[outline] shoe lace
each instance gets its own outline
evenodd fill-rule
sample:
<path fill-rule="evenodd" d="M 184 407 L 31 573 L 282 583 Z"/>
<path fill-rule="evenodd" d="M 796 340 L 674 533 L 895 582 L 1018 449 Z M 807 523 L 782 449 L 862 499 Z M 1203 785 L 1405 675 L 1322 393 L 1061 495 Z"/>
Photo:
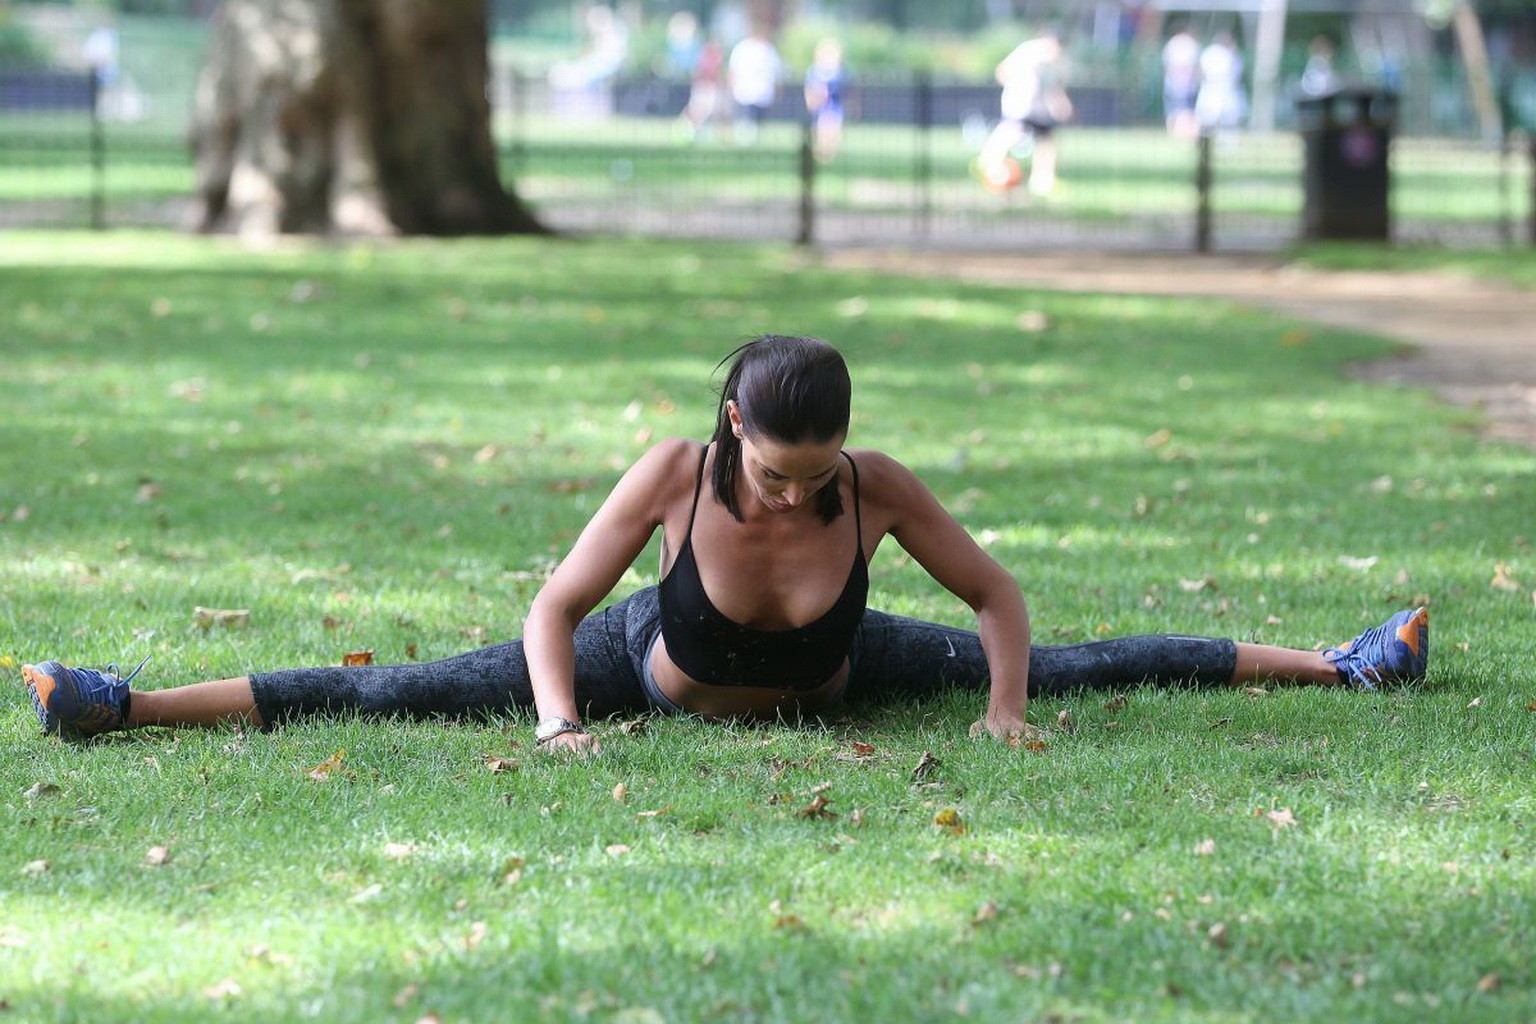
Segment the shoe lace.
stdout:
<path fill-rule="evenodd" d="M 1326 648 L 1323 653 L 1326 660 L 1341 669 L 1350 680 L 1363 690 L 1375 690 L 1384 677 L 1376 662 L 1381 660 L 1391 633 L 1391 623 L 1386 623 L 1368 629 L 1353 641 L 1347 651 L 1334 647 Z"/>
<path fill-rule="evenodd" d="M 124 684 L 131 682 L 153 656 L 152 654 L 145 657 L 127 677 L 122 677 L 116 663 L 109 663 L 106 672 L 76 669 L 72 670 L 77 673 L 87 673 L 91 676 L 95 676 L 97 682 L 114 682 Z"/>

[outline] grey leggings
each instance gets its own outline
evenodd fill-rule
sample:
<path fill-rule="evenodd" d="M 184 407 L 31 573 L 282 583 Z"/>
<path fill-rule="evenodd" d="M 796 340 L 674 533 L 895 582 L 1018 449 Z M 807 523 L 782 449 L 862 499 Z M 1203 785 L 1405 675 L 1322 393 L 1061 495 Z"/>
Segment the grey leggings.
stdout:
<path fill-rule="evenodd" d="M 520 639 L 427 663 L 309 668 L 254 674 L 250 677 L 258 711 L 273 726 L 303 716 L 341 712 L 426 717 L 504 713 L 533 706 L 533 695 Z M 1144 683 L 1165 686 L 1224 686 L 1231 680 L 1237 650 L 1232 640 L 1169 635 L 1127 637 L 1077 645 L 1035 645 L 1030 652 L 1030 695 L 1122 688 Z M 988 683 L 987 663 L 976 632 L 866 610 L 850 654 L 852 670 L 843 698 L 849 702 L 929 696 L 950 688 L 981 689 Z M 585 619 L 575 632 L 576 702 L 588 719 L 663 707 L 649 695 L 644 679 L 645 660 L 660 626 L 656 589 L 651 586 Z"/>

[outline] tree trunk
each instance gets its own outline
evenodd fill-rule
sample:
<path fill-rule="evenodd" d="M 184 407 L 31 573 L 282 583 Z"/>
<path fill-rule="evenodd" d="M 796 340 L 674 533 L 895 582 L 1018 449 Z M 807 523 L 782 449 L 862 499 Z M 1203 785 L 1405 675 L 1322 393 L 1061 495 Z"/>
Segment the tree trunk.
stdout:
<path fill-rule="evenodd" d="M 487 96 L 487 20 L 484 0 L 225 0 L 214 18 L 208 56 L 197 81 L 192 139 L 196 159 L 201 228 L 258 235 L 285 232 L 446 235 L 544 232 L 537 220 L 499 181 Z"/>

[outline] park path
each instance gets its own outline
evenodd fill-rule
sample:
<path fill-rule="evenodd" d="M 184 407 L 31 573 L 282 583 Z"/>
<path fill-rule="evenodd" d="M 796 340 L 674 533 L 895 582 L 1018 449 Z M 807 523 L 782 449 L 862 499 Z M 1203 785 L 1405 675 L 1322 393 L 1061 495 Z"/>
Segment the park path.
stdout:
<path fill-rule="evenodd" d="M 1375 334 L 1406 343 L 1398 356 L 1352 368 L 1359 376 L 1431 388 L 1452 403 L 1482 410 L 1487 436 L 1536 447 L 1536 292 L 1450 273 L 1414 272 L 1326 271 L 1288 263 L 1273 255 L 1198 255 L 1182 253 L 1059 252 L 1026 255 L 860 249 L 827 250 L 818 258 L 836 268 L 948 277 L 966 281 L 1058 290 L 1220 298 L 1321 324 Z"/>

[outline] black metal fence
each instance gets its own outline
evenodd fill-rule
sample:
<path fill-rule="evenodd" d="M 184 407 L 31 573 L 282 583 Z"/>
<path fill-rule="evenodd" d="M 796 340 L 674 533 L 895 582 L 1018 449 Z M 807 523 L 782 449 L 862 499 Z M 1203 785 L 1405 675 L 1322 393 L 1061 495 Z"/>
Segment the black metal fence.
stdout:
<path fill-rule="evenodd" d="M 1094 83 L 1072 88 L 1076 117 L 1056 132 L 1060 184 L 1042 196 L 1028 190 L 1029 146 L 1019 149 L 1020 187 L 991 189 L 978 180 L 973 160 L 995 118 L 996 86 L 909 75 L 854 83 L 837 152 L 816 154 L 798 88 L 785 87 L 760 126 L 744 125 L 722 101 L 714 115 L 695 126 L 682 116 L 688 89 L 682 84 L 636 78 L 586 90 L 555 90 L 545 79 L 501 69 L 491 83 L 495 131 L 508 179 L 550 225 L 566 231 L 791 240 L 830 245 L 863 244 L 1012 249 L 1067 247 L 1256 249 L 1286 245 L 1302 235 L 1305 152 L 1297 129 L 1223 132 L 1200 143 L 1168 135 L 1141 88 Z M 194 183 L 186 135 L 191 82 L 126 96 L 82 73 L 0 71 L 0 227 L 181 226 L 188 222 Z M 1495 142 L 1403 132 L 1390 143 L 1392 239 L 1458 246 L 1536 241 L 1536 149 L 1522 136 Z"/>

